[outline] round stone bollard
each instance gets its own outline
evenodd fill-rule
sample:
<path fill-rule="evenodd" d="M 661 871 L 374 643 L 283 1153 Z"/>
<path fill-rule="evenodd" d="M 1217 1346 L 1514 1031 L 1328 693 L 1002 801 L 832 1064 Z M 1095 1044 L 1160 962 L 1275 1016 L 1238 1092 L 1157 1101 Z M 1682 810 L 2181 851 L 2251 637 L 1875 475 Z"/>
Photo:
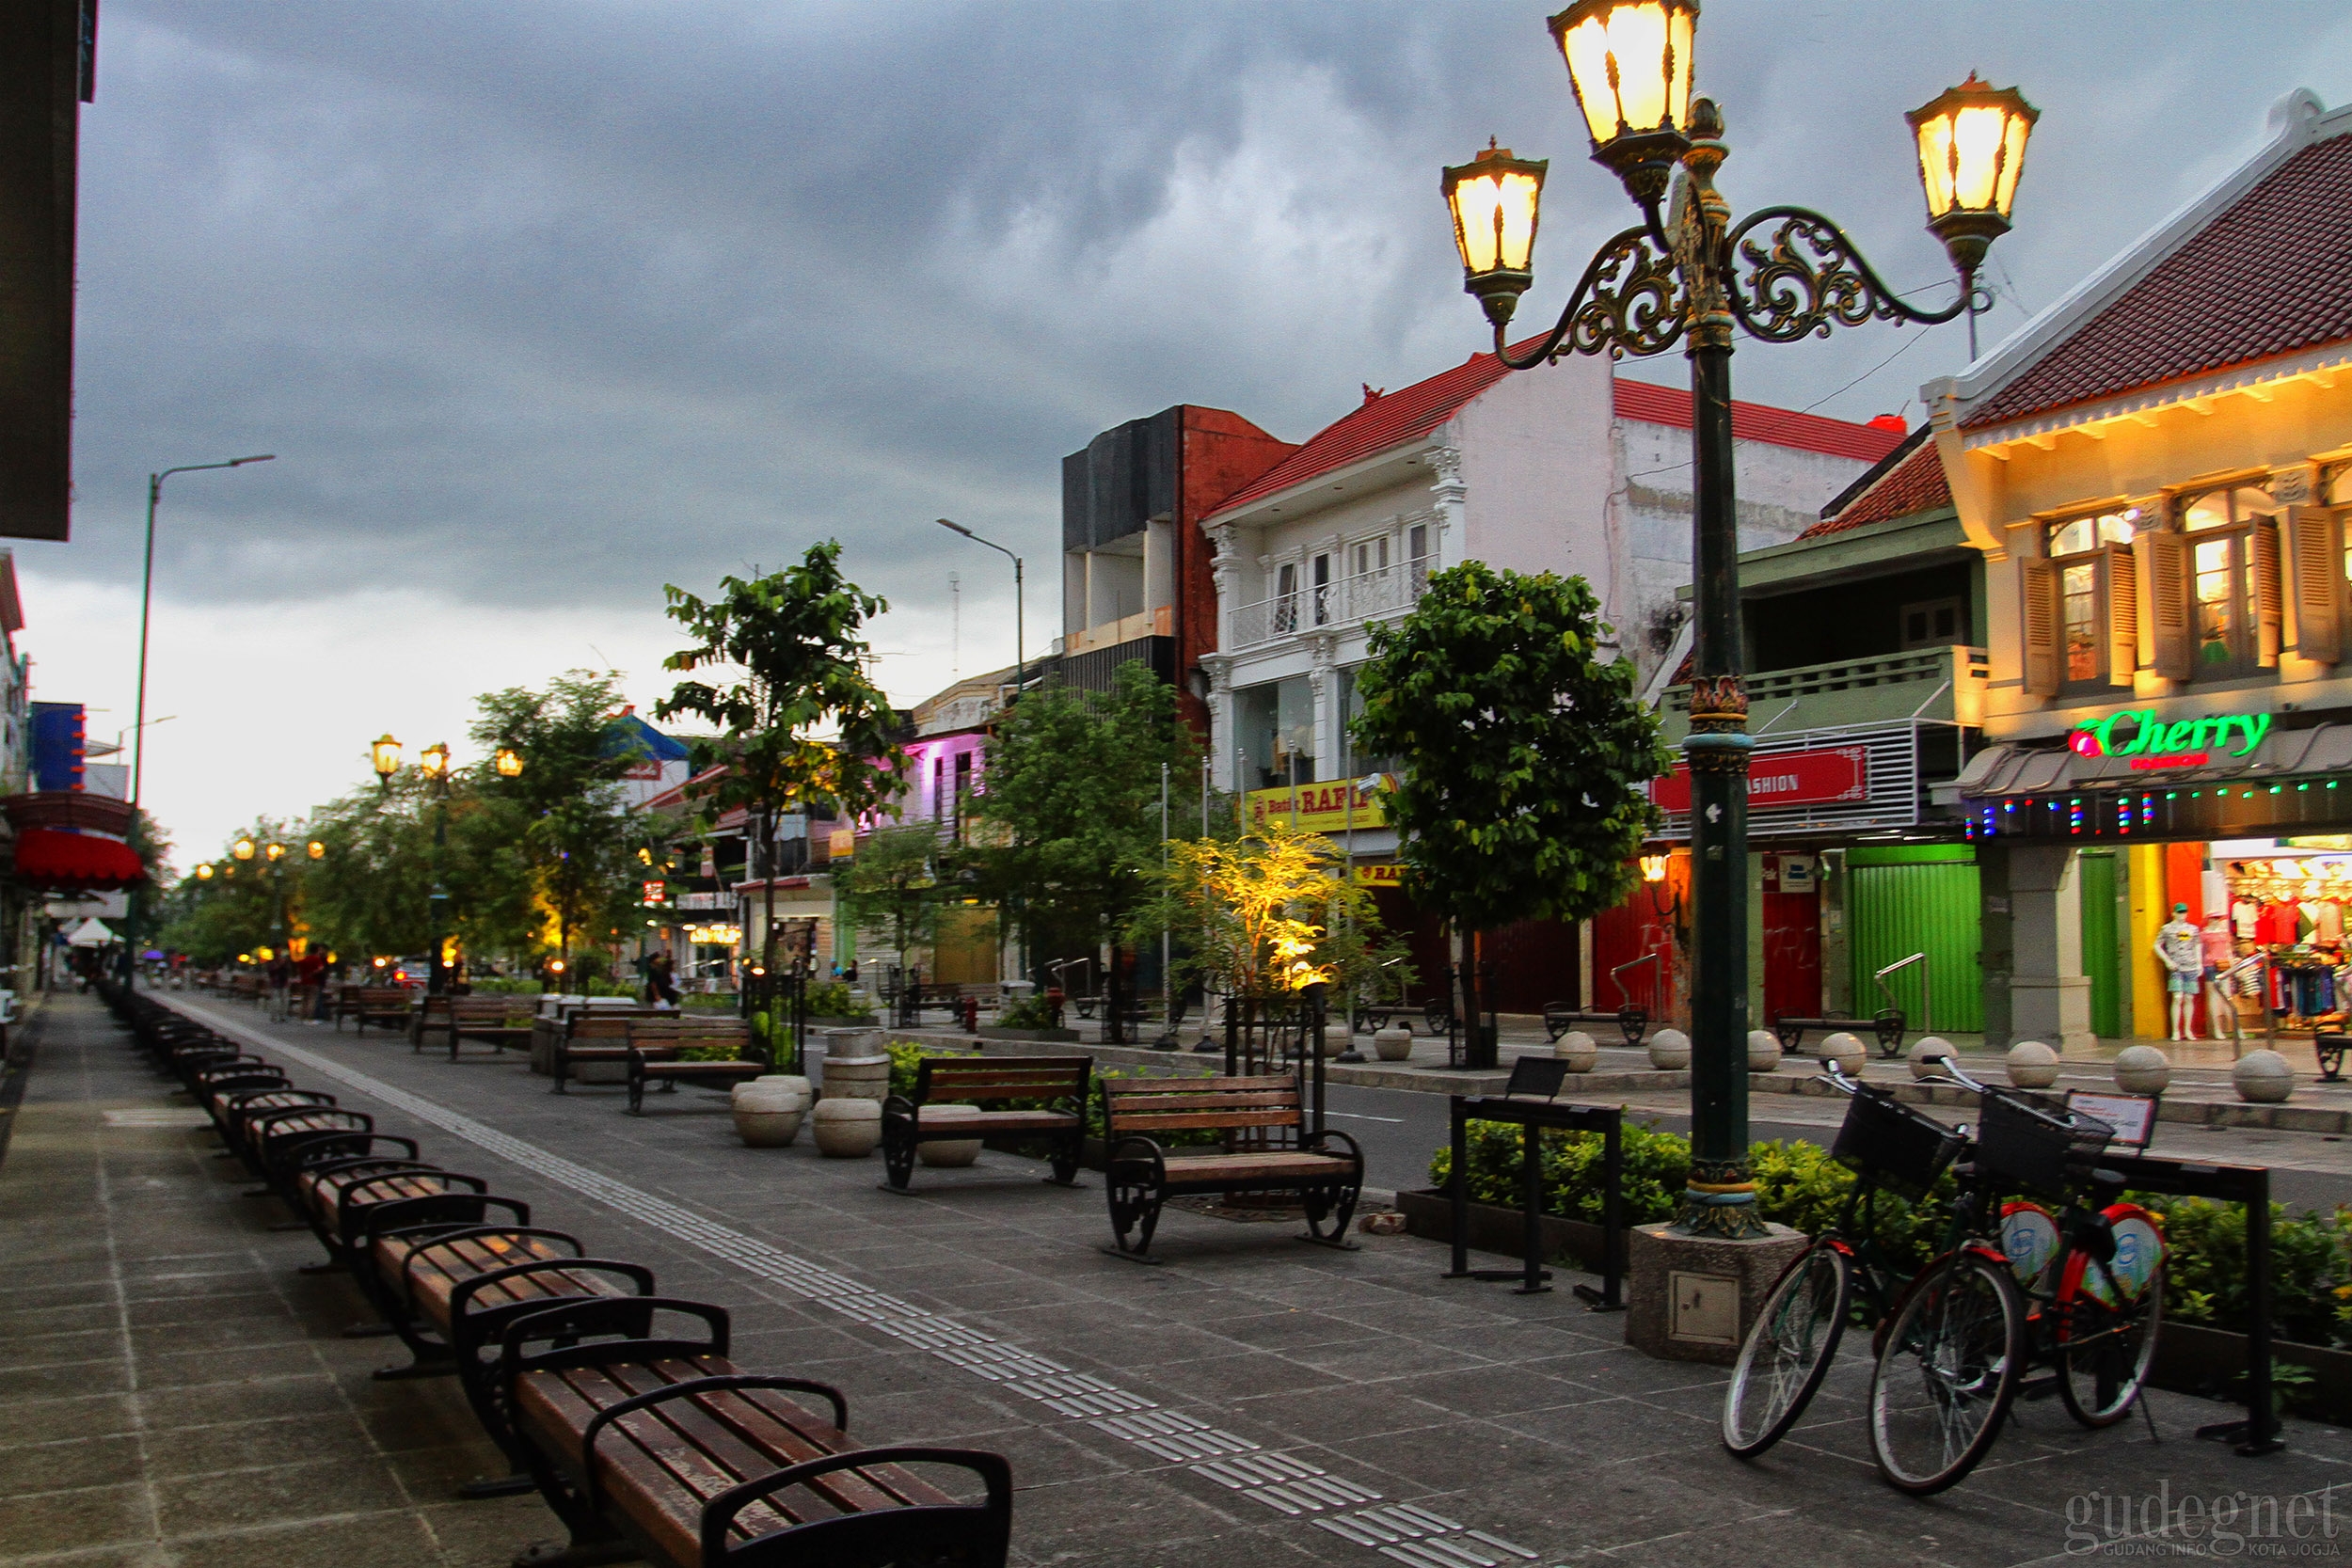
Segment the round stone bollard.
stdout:
<path fill-rule="evenodd" d="M 1412 1048 L 1413 1037 L 1408 1028 L 1392 1025 L 1375 1032 L 1373 1037 L 1376 1055 L 1380 1061 L 1398 1062 L 1409 1059 Z"/>
<path fill-rule="evenodd" d="M 795 1075 L 769 1075 L 733 1087 L 730 1105 L 739 1135 L 749 1148 L 788 1148 L 795 1140 L 812 1101 L 807 1078 Z"/>
<path fill-rule="evenodd" d="M 828 1099 L 818 1101 L 811 1114 L 811 1124 L 819 1152 L 826 1156 L 839 1158 L 866 1158 L 880 1144 L 882 1105 L 879 1101 L 860 1098 Z"/>
<path fill-rule="evenodd" d="M 1581 1031 L 1568 1031 L 1554 1043 L 1554 1055 L 1565 1065 L 1566 1070 L 1572 1073 L 1586 1073 L 1595 1069 L 1598 1059 L 1597 1042 L 1590 1034 Z"/>
<path fill-rule="evenodd" d="M 924 1165 L 939 1167 L 961 1167 L 973 1165 L 983 1148 L 979 1136 L 968 1139 L 928 1141 L 917 1145 L 917 1157 Z M 920 1121 L 929 1128 L 939 1123 L 977 1122 L 986 1114 L 979 1106 L 946 1103 L 921 1107 Z"/>
<path fill-rule="evenodd" d="M 1763 1073 L 1774 1071 L 1782 1061 L 1784 1053 L 1777 1036 L 1767 1030 L 1752 1030 L 1747 1037 L 1747 1070 L 1751 1073 Z"/>
<path fill-rule="evenodd" d="M 1914 1080 L 1925 1079 L 1938 1074 L 1945 1060 L 1957 1055 L 1957 1049 L 1947 1040 L 1940 1037 L 1927 1036 L 1914 1044 L 1908 1053 L 1908 1066 Z"/>
<path fill-rule="evenodd" d="M 2113 1064 L 2113 1077 L 2118 1087 L 2126 1093 L 2140 1095 L 2160 1094 L 2169 1083 L 2170 1064 L 2164 1052 L 2154 1046 L 2129 1046 L 2120 1052 Z"/>
<path fill-rule="evenodd" d="M 2009 1081 L 2012 1086 L 2024 1088 L 2047 1088 L 2057 1084 L 2061 1059 L 2053 1048 L 2040 1041 L 2020 1041 L 2008 1052 L 2006 1060 Z"/>
<path fill-rule="evenodd" d="M 1821 1041 L 1820 1057 L 1825 1064 L 1835 1063 L 1850 1076 L 1861 1076 L 1868 1056 L 1868 1049 L 1859 1037 L 1849 1032 L 1840 1031 L 1830 1034 Z"/>
<path fill-rule="evenodd" d="M 1688 1035 L 1677 1029 L 1664 1028 L 1651 1036 L 1646 1050 L 1652 1068 L 1661 1070 L 1685 1070 L 1691 1066 L 1692 1045 Z"/>
<path fill-rule="evenodd" d="M 2296 1083 L 2293 1069 L 2283 1056 L 2276 1051 L 2263 1049 L 2249 1053 L 2235 1063 L 2232 1074 L 2233 1087 L 2241 1100 L 2252 1103 L 2281 1103 L 2291 1097 Z"/>

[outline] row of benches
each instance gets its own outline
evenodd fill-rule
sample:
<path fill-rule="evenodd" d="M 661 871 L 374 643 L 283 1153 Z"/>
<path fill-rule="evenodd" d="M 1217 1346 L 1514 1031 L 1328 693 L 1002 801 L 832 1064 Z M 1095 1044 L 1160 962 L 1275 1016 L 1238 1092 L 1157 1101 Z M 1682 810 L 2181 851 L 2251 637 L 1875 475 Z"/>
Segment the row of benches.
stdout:
<path fill-rule="evenodd" d="M 455 1375 L 486 1432 L 519 1472 L 469 1489 L 473 1497 L 535 1489 L 570 1529 L 570 1544 L 544 1555 L 580 1564 L 640 1556 L 678 1568 L 771 1568 L 928 1561 L 1002 1565 L 1009 1550 L 1012 1475 L 1000 1454 L 921 1446 L 859 1449 L 847 1434 L 848 1403 L 837 1388 L 803 1379 L 746 1372 L 730 1360 L 731 1315 L 716 1305 L 660 1294 L 652 1269 L 591 1254 L 575 1236 L 532 1224 L 529 1205 L 492 1193 L 485 1180 L 426 1162 L 412 1139 L 377 1132 L 369 1115 L 340 1107 L 331 1094 L 295 1087 L 281 1069 L 151 999 L 118 992 L 111 998 L 150 1055 L 204 1108 L 228 1148 L 308 1226 L 327 1254 L 322 1268 L 346 1272 L 413 1360 L 378 1376 Z M 911 1465 L 952 1471 L 977 1497 L 953 1496 L 917 1475 Z"/>

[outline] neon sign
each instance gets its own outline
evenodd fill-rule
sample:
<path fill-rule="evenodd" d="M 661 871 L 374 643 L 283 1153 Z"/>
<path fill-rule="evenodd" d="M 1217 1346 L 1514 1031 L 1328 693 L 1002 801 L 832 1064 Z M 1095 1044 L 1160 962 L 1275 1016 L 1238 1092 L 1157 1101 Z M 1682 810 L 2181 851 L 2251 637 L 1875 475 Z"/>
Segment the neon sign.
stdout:
<path fill-rule="evenodd" d="M 2216 750 L 2238 759 L 2250 755 L 2265 736 L 2272 721 L 2269 714 L 2229 714 L 2169 722 L 2161 721 L 2153 709 L 2127 709 L 2075 727 L 2068 741 L 2073 752 L 2089 758 L 2123 758 L 2133 769 L 2192 768 L 2209 764 Z"/>

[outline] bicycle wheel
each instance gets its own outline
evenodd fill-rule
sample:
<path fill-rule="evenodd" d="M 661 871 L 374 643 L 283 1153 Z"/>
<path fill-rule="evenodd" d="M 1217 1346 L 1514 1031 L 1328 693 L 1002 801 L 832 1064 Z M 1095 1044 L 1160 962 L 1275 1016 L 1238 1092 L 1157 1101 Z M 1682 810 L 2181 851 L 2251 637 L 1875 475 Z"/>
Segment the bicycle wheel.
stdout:
<path fill-rule="evenodd" d="M 1722 1422 L 1723 1444 L 1735 1455 L 1753 1458 L 1778 1441 L 1798 1419 L 1821 1383 L 1842 1336 L 1852 1292 L 1852 1263 L 1845 1253 L 1825 1242 L 1817 1242 L 1787 1269 L 1763 1304 L 1742 1347 L 1727 1390 Z"/>
<path fill-rule="evenodd" d="M 1870 1390 L 1870 1442 L 1882 1477 L 1899 1489 L 1917 1496 L 1940 1492 L 1963 1479 L 1990 1448 L 2015 1394 L 2026 1342 L 2023 1299 L 2007 1266 L 1974 1251 L 1961 1251 L 1932 1262 L 1900 1303 L 1883 1336 Z"/>
<path fill-rule="evenodd" d="M 2105 1263 L 2076 1248 L 2065 1259 L 2056 1304 L 2058 1393 L 2071 1417 L 2087 1428 L 2102 1428 L 2124 1419 L 2141 1390 L 2153 1360 L 2162 1317 L 2165 1262 L 2163 1241 L 2151 1216 L 2134 1204 L 2111 1205 L 2104 1213 L 2114 1240 L 2114 1256 Z"/>

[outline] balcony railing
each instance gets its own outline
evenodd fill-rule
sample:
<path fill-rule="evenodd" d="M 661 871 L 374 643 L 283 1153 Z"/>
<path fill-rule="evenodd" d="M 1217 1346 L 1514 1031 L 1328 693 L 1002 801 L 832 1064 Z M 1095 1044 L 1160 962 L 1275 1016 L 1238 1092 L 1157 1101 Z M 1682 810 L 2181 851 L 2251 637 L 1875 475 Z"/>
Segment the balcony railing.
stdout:
<path fill-rule="evenodd" d="M 1379 568 L 1237 607 L 1232 613 L 1232 646 L 1238 650 L 1299 633 L 1340 627 L 1400 613 L 1409 609 L 1426 588 L 1430 568 L 1422 562 Z"/>
<path fill-rule="evenodd" d="M 1979 727 L 1982 722 L 1982 698 L 1989 669 L 1986 650 L 1955 644 L 1756 673 L 1744 676 L 1752 734 L 1918 719 Z M 1679 685 L 1667 689 L 1662 705 L 1671 737 L 1686 727 L 1691 688 Z"/>

